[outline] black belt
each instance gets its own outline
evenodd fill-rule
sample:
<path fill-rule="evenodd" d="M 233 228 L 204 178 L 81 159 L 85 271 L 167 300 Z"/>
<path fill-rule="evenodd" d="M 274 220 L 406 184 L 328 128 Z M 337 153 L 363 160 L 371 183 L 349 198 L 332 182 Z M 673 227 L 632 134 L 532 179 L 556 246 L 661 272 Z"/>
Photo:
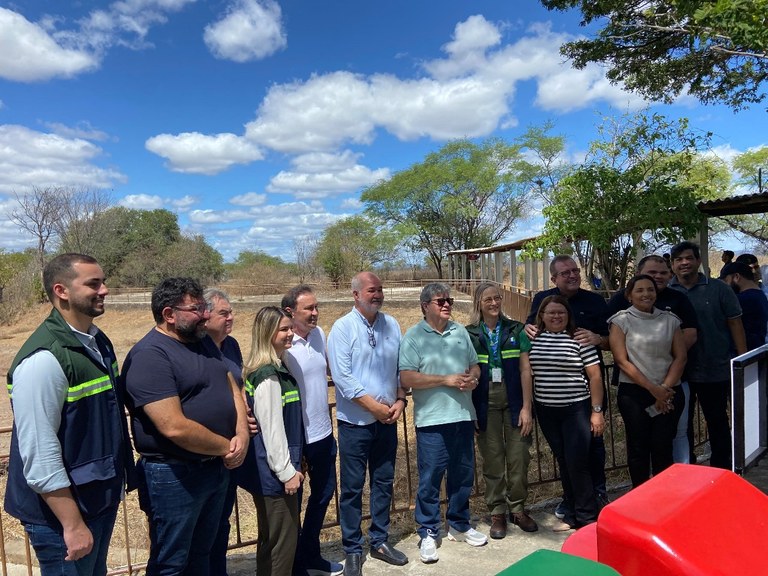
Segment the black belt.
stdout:
<path fill-rule="evenodd" d="M 141 456 L 146 461 L 152 463 L 159 463 L 177 465 L 205 465 L 220 460 L 220 457 L 216 456 L 207 457 L 199 459 L 184 459 L 162 456 Z"/>

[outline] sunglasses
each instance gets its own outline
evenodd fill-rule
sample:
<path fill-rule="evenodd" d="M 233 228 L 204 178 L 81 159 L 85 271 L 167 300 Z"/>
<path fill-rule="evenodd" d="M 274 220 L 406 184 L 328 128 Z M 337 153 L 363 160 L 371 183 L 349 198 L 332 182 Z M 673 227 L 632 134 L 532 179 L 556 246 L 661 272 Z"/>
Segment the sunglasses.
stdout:
<path fill-rule="evenodd" d="M 448 298 L 437 298 L 431 301 L 436 303 L 440 308 L 444 307 L 447 303 L 449 306 L 453 306 L 455 300 L 451 297 L 446 297 Z"/>

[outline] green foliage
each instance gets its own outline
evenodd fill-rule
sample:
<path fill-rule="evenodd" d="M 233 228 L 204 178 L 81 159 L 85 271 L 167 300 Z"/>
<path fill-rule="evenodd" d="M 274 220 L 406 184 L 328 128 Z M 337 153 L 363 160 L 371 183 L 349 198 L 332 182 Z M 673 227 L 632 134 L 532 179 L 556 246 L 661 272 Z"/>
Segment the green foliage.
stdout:
<path fill-rule="evenodd" d="M 751 103 L 761 102 L 765 97 L 762 85 L 768 77 L 768 0 L 663 0 L 652 2 L 633 0 L 541 0 L 545 8 L 558 10 L 579 9 L 582 14 L 582 26 L 593 24 L 602 25 L 593 38 L 573 41 L 561 46 L 561 52 L 572 60 L 578 69 L 595 62 L 608 66 L 607 77 L 614 82 L 620 82 L 648 98 L 669 102 L 686 90 L 705 103 L 724 103 L 737 110 Z"/>
<path fill-rule="evenodd" d="M 738 177 L 735 185 L 752 193 L 766 190 L 766 180 L 768 180 L 768 147 L 762 147 L 742 153 L 733 160 L 733 168 Z M 757 242 L 763 250 L 768 250 L 768 216 L 762 214 L 737 215 L 724 217 L 718 217 L 720 221 Z M 759 171 L 762 171 L 761 182 L 758 177 Z M 762 189 L 758 190 L 761 183 Z"/>
<path fill-rule="evenodd" d="M 7 252 L 0 247 L 0 322 L 5 323 L 12 321 L 24 312 L 29 305 L 45 301 L 45 296 L 38 267 L 36 250 L 30 248 L 22 252 Z"/>
<path fill-rule="evenodd" d="M 701 217 L 696 204 L 712 190 L 697 180 L 705 168 L 696 152 L 708 144 L 708 135 L 698 135 L 688 131 L 687 120 L 670 121 L 662 116 L 641 113 L 616 120 L 606 119 L 601 128 L 602 139 L 592 143 L 587 161 L 562 180 L 553 197 L 553 203 L 541 210 L 546 218 L 544 232 L 536 248 L 560 251 L 564 240 L 573 241 L 576 252 L 589 274 L 593 271 L 592 262 L 609 289 L 623 286 L 632 257 L 650 242 L 672 243 L 696 233 Z"/>
<path fill-rule="evenodd" d="M 523 212 L 525 204 L 525 186 L 520 176 L 520 146 L 507 144 L 499 139 L 489 139 L 479 145 L 466 140 L 451 141 L 438 151 L 430 154 L 424 160 L 365 190 L 361 196 L 368 214 L 380 220 L 403 237 L 405 246 L 413 251 L 427 253 L 435 268 L 438 276 L 442 277 L 442 262 L 447 251 L 491 245 L 507 235 Z"/>
<path fill-rule="evenodd" d="M 369 269 L 393 257 L 399 238 L 398 233 L 366 216 L 358 215 L 341 220 L 326 228 L 317 247 L 315 257 L 322 267 L 329 279 L 337 286 L 344 280 L 351 278 L 357 272 Z"/>
<path fill-rule="evenodd" d="M 521 180 L 547 204 L 551 204 L 553 194 L 561 180 L 573 170 L 574 166 L 564 158 L 565 144 L 565 137 L 561 135 L 554 136 L 550 134 L 555 125 L 551 122 L 547 122 L 542 126 L 529 127 L 526 131 L 516 142 L 533 157 L 534 161 L 521 160 L 518 164 Z"/>

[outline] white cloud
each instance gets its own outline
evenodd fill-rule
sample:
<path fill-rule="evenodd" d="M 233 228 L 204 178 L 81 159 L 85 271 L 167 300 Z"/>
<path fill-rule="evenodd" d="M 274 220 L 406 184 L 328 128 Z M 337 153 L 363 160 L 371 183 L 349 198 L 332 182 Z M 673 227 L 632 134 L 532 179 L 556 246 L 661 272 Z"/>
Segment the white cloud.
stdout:
<path fill-rule="evenodd" d="M 363 208 L 363 204 L 359 198 L 349 198 L 342 201 L 340 207 L 345 210 L 357 212 Z"/>
<path fill-rule="evenodd" d="M 262 153 L 254 144 L 233 134 L 227 133 L 209 135 L 193 132 L 176 135 L 162 134 L 149 138 L 145 143 L 145 147 L 150 151 L 168 160 L 168 165 L 171 170 L 177 172 L 212 175 L 223 171 L 236 164 L 246 164 L 262 158 Z"/>
<path fill-rule="evenodd" d="M 109 135 L 104 132 L 93 128 L 88 121 L 82 121 L 73 126 L 68 126 L 62 123 L 50 122 L 41 123 L 48 129 L 60 136 L 68 138 L 80 138 L 85 140 L 100 141 L 105 141 L 109 139 Z"/>
<path fill-rule="evenodd" d="M 271 0 L 235 0 L 228 9 L 226 15 L 217 22 L 206 27 L 204 33 L 204 41 L 214 56 L 221 59 L 226 59 L 241 63 L 265 58 L 282 49 L 287 45 L 287 38 L 282 26 L 280 5 Z"/>
<path fill-rule="evenodd" d="M 331 195 L 353 191 L 389 177 L 391 172 L 387 169 L 372 170 L 357 163 L 358 155 L 346 150 L 338 154 L 322 153 L 313 153 L 301 155 L 292 160 L 294 170 L 282 171 L 274 176 L 267 187 L 267 191 L 273 193 L 291 193 L 298 199 L 315 199 L 324 198 Z"/>
<path fill-rule="evenodd" d="M 0 77 L 13 81 L 28 82 L 44 80 L 55 77 L 69 77 L 92 70 L 98 66 L 98 59 L 92 54 L 80 49 L 73 49 L 62 47 L 40 26 L 29 21 L 21 15 L 8 9 L 0 7 Z"/>
<path fill-rule="evenodd" d="M 107 50 L 115 46 L 126 47 L 130 49 L 142 49 L 152 46 L 145 40 L 152 26 L 166 23 L 168 13 L 177 12 L 196 0 L 120 0 L 110 4 L 106 7 L 93 10 L 77 22 L 69 22 L 63 16 L 48 15 L 36 23 L 31 22 L 18 12 L 0 6 L 0 77 L 13 81 L 26 82 L 40 81 L 58 77 L 69 78 L 98 68 Z"/>
<path fill-rule="evenodd" d="M 180 198 L 171 200 L 170 203 L 177 211 L 182 213 L 187 212 L 191 209 L 191 207 L 199 202 L 199 199 L 190 195 L 186 195 Z"/>
<path fill-rule="evenodd" d="M 118 203 L 119 205 L 131 209 L 149 210 L 160 209 L 164 207 L 164 202 L 161 196 L 144 194 L 133 194 L 123 197 Z"/>
<path fill-rule="evenodd" d="M 259 194 L 254 192 L 250 192 L 245 194 L 235 196 L 230 199 L 230 204 L 241 206 L 259 206 L 265 204 L 267 200 L 267 194 Z"/>
<path fill-rule="evenodd" d="M 203 210 L 194 210 L 189 213 L 190 222 L 197 224 L 213 224 L 228 223 L 251 219 L 251 212 L 243 210 L 220 210 L 207 209 Z"/>
<path fill-rule="evenodd" d="M 4 175 L 0 183 L 0 193 L 24 192 L 27 188 L 51 186 L 110 188 L 116 183 L 126 182 L 126 177 L 117 170 L 97 166 L 94 162 L 103 152 L 101 148 L 85 140 L 78 138 L 68 138 L 53 134 L 35 131 L 23 126 L 6 124 L 0 126 L 0 174 Z"/>

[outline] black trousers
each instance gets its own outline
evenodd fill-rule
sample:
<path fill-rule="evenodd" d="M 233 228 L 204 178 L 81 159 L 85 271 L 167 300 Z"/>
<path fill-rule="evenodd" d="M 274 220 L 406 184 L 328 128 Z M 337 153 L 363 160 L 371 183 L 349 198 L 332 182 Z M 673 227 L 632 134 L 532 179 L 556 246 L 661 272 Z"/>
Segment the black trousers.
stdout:
<path fill-rule="evenodd" d="M 732 464 L 730 424 L 727 411 L 730 394 L 730 381 L 710 382 L 699 382 L 689 381 L 691 396 L 688 419 L 688 435 L 692 456 L 694 439 L 693 430 L 693 425 L 695 410 L 695 402 L 698 398 L 706 423 L 711 449 L 710 466 L 731 470 Z M 696 462 L 693 458 L 690 462 Z"/>
<path fill-rule="evenodd" d="M 619 386 L 617 398 L 618 407 L 625 425 L 628 467 L 633 486 L 636 487 L 669 467 L 673 462 L 673 440 L 676 434 L 677 425 L 684 406 L 684 397 L 682 391 L 677 390 L 673 398 L 673 411 L 652 417 L 646 412 L 646 408 L 655 403 L 655 399 L 649 391 L 633 383 L 622 382 Z"/>

